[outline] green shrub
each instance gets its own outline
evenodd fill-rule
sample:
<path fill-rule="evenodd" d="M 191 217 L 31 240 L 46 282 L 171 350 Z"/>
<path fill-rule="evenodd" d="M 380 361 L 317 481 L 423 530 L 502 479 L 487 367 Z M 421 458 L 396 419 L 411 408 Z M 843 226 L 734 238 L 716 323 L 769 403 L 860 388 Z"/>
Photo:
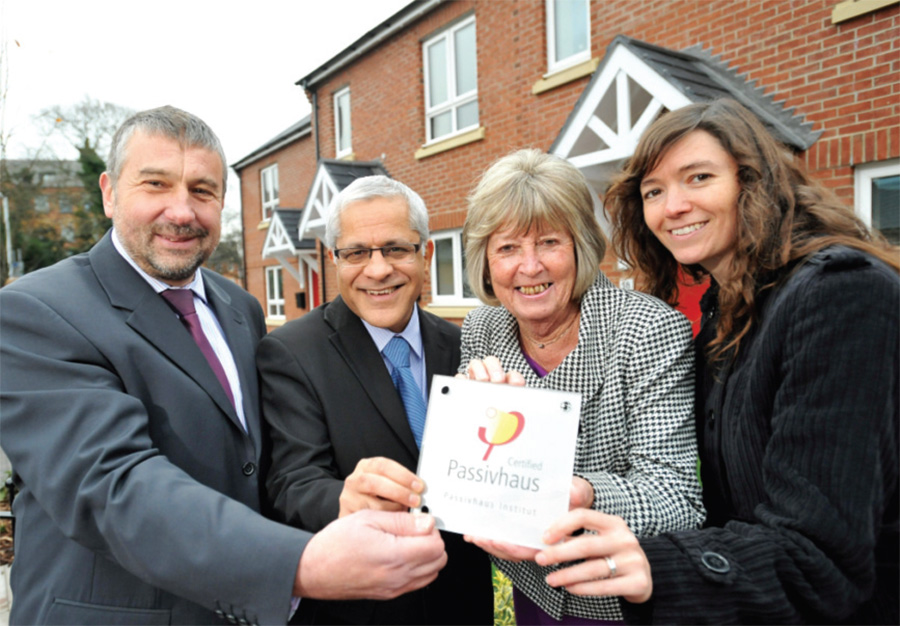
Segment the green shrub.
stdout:
<path fill-rule="evenodd" d="M 494 594 L 494 626 L 516 626 L 511 582 L 501 571 L 492 566 L 492 575 Z"/>

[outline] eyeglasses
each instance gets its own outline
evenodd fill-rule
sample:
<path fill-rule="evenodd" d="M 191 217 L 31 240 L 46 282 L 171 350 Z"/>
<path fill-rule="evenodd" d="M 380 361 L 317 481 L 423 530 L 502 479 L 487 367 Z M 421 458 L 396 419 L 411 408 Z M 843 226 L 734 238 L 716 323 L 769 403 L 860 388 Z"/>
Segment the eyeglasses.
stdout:
<path fill-rule="evenodd" d="M 342 262 L 348 265 L 358 266 L 367 264 L 371 258 L 374 251 L 380 251 L 385 261 L 390 264 L 395 265 L 408 263 L 413 261 L 422 244 L 393 244 L 385 246 L 369 248 L 352 248 L 334 249 L 333 252 L 336 258 Z"/>

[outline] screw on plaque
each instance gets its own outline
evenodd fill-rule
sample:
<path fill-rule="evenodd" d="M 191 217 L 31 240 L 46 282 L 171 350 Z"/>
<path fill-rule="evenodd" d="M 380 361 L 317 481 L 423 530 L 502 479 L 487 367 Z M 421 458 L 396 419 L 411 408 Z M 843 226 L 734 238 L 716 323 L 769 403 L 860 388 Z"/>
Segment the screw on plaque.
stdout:
<path fill-rule="evenodd" d="M 561 406 L 561 408 L 564 412 L 568 412 L 571 408 L 571 404 L 567 401 L 563 401 L 560 406 Z"/>
<path fill-rule="evenodd" d="M 448 386 L 443 386 L 441 390 L 441 393 L 444 395 L 450 394 L 449 393 L 450 390 Z"/>

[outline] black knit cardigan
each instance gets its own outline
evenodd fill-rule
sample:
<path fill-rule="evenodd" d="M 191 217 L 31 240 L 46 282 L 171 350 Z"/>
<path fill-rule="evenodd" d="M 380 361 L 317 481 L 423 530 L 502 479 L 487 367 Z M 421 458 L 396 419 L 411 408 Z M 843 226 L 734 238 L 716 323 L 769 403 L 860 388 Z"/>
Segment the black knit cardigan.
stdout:
<path fill-rule="evenodd" d="M 900 277 L 876 259 L 849 248 L 834 247 L 819 252 L 782 279 L 764 298 L 756 329 L 742 342 L 738 358 L 721 366 L 708 363 L 705 347 L 715 334 L 715 286 L 704 302 L 704 324 L 697 338 L 697 429 L 707 521 L 704 528 L 640 540 L 650 562 L 654 587 L 650 602 L 640 605 L 621 603 L 628 622 L 679 623 L 809 623 L 898 624 L 898 508 L 898 422 Z"/>

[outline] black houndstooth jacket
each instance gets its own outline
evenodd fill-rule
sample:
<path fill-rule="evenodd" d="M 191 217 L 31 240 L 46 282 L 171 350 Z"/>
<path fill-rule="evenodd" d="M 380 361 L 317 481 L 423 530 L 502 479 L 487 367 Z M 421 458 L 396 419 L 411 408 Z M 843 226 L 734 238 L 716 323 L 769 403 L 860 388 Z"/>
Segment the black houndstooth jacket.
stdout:
<path fill-rule="evenodd" d="M 519 343 L 517 321 L 505 308 L 485 306 L 470 312 L 463 323 L 460 371 L 464 371 L 469 359 L 498 356 L 505 370 L 517 370 L 525 376 L 527 386 L 578 392 L 582 395 L 582 410 L 575 459 L 575 474 L 588 480 L 594 488 L 596 509 L 623 517 L 638 537 L 652 536 L 665 531 L 696 528 L 703 522 L 704 512 L 696 470 L 697 453 L 693 412 L 693 355 L 690 324 L 684 316 L 660 301 L 640 292 L 618 289 L 601 273 L 582 299 L 578 345 L 559 366 L 541 380 L 526 362 Z M 618 598 L 579 597 L 551 587 L 543 580 L 551 568 L 542 568 L 531 562 L 513 563 L 497 560 L 498 564 L 519 589 L 557 620 L 563 615 L 609 620 L 622 620 Z"/>

